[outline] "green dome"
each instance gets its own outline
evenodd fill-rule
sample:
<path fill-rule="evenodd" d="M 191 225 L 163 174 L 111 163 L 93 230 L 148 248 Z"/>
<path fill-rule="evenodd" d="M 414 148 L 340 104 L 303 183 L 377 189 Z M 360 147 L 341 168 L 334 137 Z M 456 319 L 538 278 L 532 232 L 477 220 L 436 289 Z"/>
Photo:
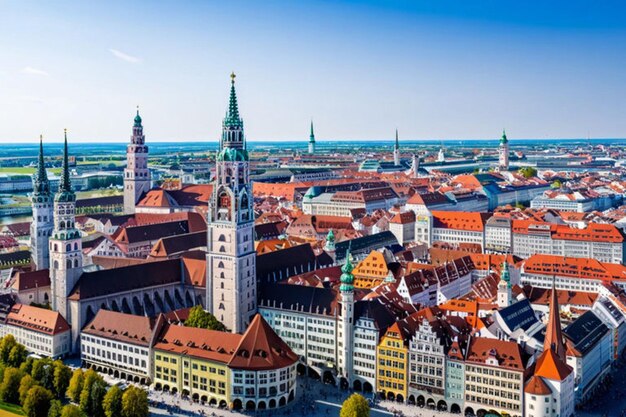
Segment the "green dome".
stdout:
<path fill-rule="evenodd" d="M 217 161 L 227 161 L 225 162 L 234 161 L 248 161 L 248 154 L 247 150 L 243 149 L 228 148 L 224 148 L 218 153 L 217 157 Z"/>
<path fill-rule="evenodd" d="M 507 139 L 505 131 L 503 129 L 503 134 L 500 140 L 500 144 L 504 144 L 508 143 L 508 139 Z"/>
<path fill-rule="evenodd" d="M 330 229 L 327 235 L 326 240 L 329 242 L 333 242 L 335 241 L 335 237 L 334 233 L 332 229 Z"/>

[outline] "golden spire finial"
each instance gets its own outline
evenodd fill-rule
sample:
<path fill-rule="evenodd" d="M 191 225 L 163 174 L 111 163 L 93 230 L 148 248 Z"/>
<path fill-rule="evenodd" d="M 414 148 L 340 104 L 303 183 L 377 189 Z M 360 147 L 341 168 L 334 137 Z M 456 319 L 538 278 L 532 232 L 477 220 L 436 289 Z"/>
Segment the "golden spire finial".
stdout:
<path fill-rule="evenodd" d="M 236 74 L 233 72 L 235 71 L 231 72 L 230 79 L 231 77 L 231 82 L 233 83 L 235 82 Z"/>

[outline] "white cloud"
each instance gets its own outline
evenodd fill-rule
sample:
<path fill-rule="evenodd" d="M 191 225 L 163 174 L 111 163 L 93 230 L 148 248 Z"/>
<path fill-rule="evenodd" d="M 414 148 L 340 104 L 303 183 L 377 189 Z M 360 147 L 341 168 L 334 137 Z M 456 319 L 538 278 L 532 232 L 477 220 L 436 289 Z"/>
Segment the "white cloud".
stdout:
<path fill-rule="evenodd" d="M 140 63 L 142 60 L 140 58 L 132 56 L 115 49 L 109 49 L 110 52 L 116 57 L 127 62 L 132 63 Z"/>
<path fill-rule="evenodd" d="M 49 74 L 45 71 L 28 66 L 24 68 L 23 68 L 21 72 L 25 74 L 34 75 L 44 76 L 48 76 Z"/>

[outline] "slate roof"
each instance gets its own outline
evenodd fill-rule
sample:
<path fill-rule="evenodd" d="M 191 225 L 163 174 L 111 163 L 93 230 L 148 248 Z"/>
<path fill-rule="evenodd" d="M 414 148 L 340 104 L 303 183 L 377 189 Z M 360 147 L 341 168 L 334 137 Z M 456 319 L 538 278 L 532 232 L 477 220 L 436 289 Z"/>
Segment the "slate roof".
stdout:
<path fill-rule="evenodd" d="M 572 343 L 575 350 L 583 356 L 595 346 L 609 330 L 607 326 L 597 317 L 593 311 L 588 311 L 576 320 L 565 328 L 563 332 L 568 341 Z"/>
<path fill-rule="evenodd" d="M 337 261 L 343 260 L 345 258 L 347 249 L 350 245 L 352 255 L 357 256 L 368 253 L 372 250 L 376 250 L 382 247 L 386 247 L 394 245 L 398 245 L 398 241 L 391 231 L 384 231 L 379 233 L 378 233 L 350 240 L 337 243 L 336 246 L 335 254 Z"/>
<path fill-rule="evenodd" d="M 161 238 L 166 237 L 189 233 L 188 221 L 185 220 L 181 221 L 177 221 L 164 223 L 160 223 L 138 226 L 132 226 L 124 228 L 117 238 L 116 242 L 132 244 L 140 242 L 153 241 Z"/>
<path fill-rule="evenodd" d="M 259 307 L 275 307 L 295 311 L 332 316 L 336 314 L 338 307 L 338 290 L 331 288 L 305 286 L 271 283 L 264 283 L 259 285 Z"/>

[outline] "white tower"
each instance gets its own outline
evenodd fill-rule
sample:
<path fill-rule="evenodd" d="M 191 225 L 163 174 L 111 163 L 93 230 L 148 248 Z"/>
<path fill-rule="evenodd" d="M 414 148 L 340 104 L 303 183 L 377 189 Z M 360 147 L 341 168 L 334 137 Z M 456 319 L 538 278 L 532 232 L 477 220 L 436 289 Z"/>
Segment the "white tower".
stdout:
<path fill-rule="evenodd" d="M 503 134 L 500 140 L 499 149 L 499 162 L 498 169 L 502 171 L 509 171 L 509 144 L 506 135 L 505 131 L 503 129 Z"/>
<path fill-rule="evenodd" d="M 420 160 L 418 155 L 413 153 L 412 157 L 411 172 L 411 177 L 414 178 L 418 178 L 419 176 Z"/>
<path fill-rule="evenodd" d="M 353 370 L 353 357 L 354 301 L 354 285 L 353 287 L 354 278 L 352 274 L 353 269 L 350 251 L 348 250 L 346 257 L 346 262 L 341 269 L 342 273 L 340 278 L 341 308 L 341 319 L 339 322 L 339 340 L 340 344 L 338 348 L 339 354 L 339 365 L 338 367 L 339 375 L 347 380 L 349 386 L 351 386 Z"/>
<path fill-rule="evenodd" d="M 142 121 L 137 108 L 137 113 L 134 122 L 130 145 L 129 143 L 127 147 L 127 165 L 124 171 L 124 212 L 129 215 L 134 213 L 136 204 L 144 193 L 150 190 L 151 186 L 150 172 L 148 168 L 148 146 L 145 145 L 145 138 L 143 131 Z"/>
<path fill-rule="evenodd" d="M 508 263 L 506 261 L 502 263 L 500 275 L 500 280 L 498 284 L 497 295 L 497 302 L 499 307 L 504 308 L 510 306 L 512 303 L 512 290 L 511 286 L 510 275 L 508 267 Z"/>
<path fill-rule="evenodd" d="M 35 264 L 35 269 L 38 270 L 49 268 L 49 239 L 53 230 L 53 196 L 50 189 L 50 185 L 46 172 L 43 153 L 42 136 L 40 136 L 40 145 L 37 171 L 34 176 L 33 180 L 33 193 L 31 194 L 32 214 L 32 222 L 30 226 L 30 242 L 32 258 Z"/>
<path fill-rule="evenodd" d="M 67 298 L 78 280 L 82 272 L 82 245 L 80 233 L 75 227 L 75 207 L 76 197 L 71 187 L 69 171 L 67 136 L 67 131 L 65 131 L 65 138 L 62 171 L 58 192 L 54 199 L 54 230 L 49 241 L 50 257 L 50 271 L 52 298 L 52 309 L 58 311 L 69 323 L 71 319 L 67 306 Z"/>
<path fill-rule="evenodd" d="M 394 165 L 399 167 L 400 163 L 400 151 L 399 146 L 398 131 L 396 128 L 395 135 L 395 142 L 393 154 L 394 160 Z"/>
<path fill-rule="evenodd" d="M 256 253 L 254 247 L 254 214 L 252 206 L 252 193 L 249 175 L 249 159 L 245 144 L 243 122 L 239 115 L 237 100 L 235 89 L 235 73 L 231 77 L 231 84 L 229 108 L 223 123 L 223 129 L 219 151 L 216 158 L 216 175 L 208 210 L 207 269 L 207 310 L 233 332 L 244 332 L 256 312 Z"/>
<path fill-rule="evenodd" d="M 314 132 L 313 123 L 311 120 L 310 133 L 310 134 L 308 146 L 308 153 L 310 154 L 314 154 L 315 152 L 315 139 Z"/>
<path fill-rule="evenodd" d="M 437 162 L 443 163 L 444 161 L 445 163 L 445 158 L 444 147 L 440 148 L 439 153 L 438 151 Z"/>

